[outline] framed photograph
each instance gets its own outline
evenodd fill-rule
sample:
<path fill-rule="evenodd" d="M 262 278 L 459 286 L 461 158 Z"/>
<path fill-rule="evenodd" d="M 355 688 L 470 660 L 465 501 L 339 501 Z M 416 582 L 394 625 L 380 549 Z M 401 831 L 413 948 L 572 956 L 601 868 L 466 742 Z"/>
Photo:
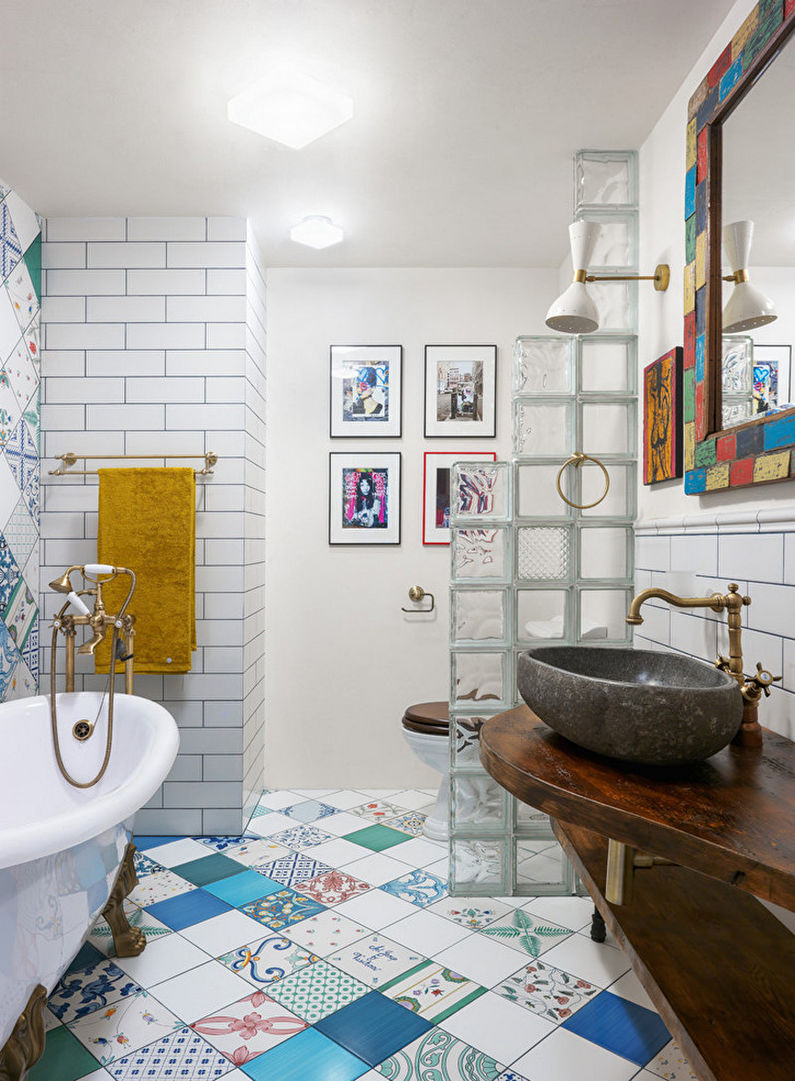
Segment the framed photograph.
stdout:
<path fill-rule="evenodd" d="M 683 472 L 683 349 L 676 347 L 644 368 L 643 380 L 643 482 L 648 485 L 681 477 Z"/>
<path fill-rule="evenodd" d="M 753 343 L 753 392 L 752 415 L 764 414 L 778 409 L 791 403 L 791 346 Z"/>
<path fill-rule="evenodd" d="M 330 350 L 330 437 L 400 437 L 402 422 L 402 346 L 341 346 L 331 345 Z"/>
<path fill-rule="evenodd" d="M 452 464 L 459 461 L 496 460 L 496 452 L 424 452 L 423 514 L 423 545 L 450 545 L 450 506 L 451 502 L 450 481 L 450 468 Z"/>
<path fill-rule="evenodd" d="M 358 451 L 330 453 L 329 490 L 329 541 L 330 545 L 367 544 L 399 545 L 400 538 L 401 453 L 371 453 Z"/>
<path fill-rule="evenodd" d="M 424 433 L 426 438 L 443 437 L 470 438 L 496 436 L 496 345 L 426 345 L 425 350 L 425 422 Z"/>

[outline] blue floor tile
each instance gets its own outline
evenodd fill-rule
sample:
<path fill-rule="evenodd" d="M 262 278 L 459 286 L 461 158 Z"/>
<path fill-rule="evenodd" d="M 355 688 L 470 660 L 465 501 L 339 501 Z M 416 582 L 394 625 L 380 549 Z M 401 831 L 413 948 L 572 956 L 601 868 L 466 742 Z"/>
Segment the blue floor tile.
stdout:
<path fill-rule="evenodd" d="M 134 835 L 133 841 L 139 851 L 143 851 L 179 840 L 185 839 L 183 835 L 165 836 L 140 836 Z"/>
<path fill-rule="evenodd" d="M 428 1021 L 378 992 L 374 991 L 351 1003 L 342 1009 L 318 1022 L 315 1028 L 369 1064 L 375 1066 L 422 1035 L 433 1027 Z"/>
<path fill-rule="evenodd" d="M 178 931 L 230 910 L 230 905 L 201 889 L 195 889 L 189 892 L 161 901 L 147 907 L 145 911 L 172 929 Z"/>
<path fill-rule="evenodd" d="M 105 955 L 100 952 L 91 942 L 85 942 L 67 970 L 67 974 L 75 971 L 98 963 L 105 959 Z"/>
<path fill-rule="evenodd" d="M 645 1066 L 670 1040 L 671 1036 L 659 1016 L 650 1010 L 607 991 L 603 991 L 568 1019 L 562 1027 L 596 1044 L 641 1066 Z"/>
<path fill-rule="evenodd" d="M 283 889 L 282 883 L 276 882 L 267 877 L 252 870 L 244 870 L 233 876 L 204 886 L 205 891 L 236 907 L 241 906 L 258 899 L 279 891 Z"/>
<path fill-rule="evenodd" d="M 353 1081 L 368 1072 L 369 1065 L 311 1027 L 242 1065 L 242 1071 L 256 1081 Z"/>

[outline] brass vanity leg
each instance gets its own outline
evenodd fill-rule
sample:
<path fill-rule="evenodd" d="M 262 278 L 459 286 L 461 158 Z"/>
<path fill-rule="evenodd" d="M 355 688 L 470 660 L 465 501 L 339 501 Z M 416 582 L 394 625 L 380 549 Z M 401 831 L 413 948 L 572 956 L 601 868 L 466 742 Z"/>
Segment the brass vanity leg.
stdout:
<path fill-rule="evenodd" d="M 116 956 L 121 957 L 136 956 L 142 952 L 146 944 L 145 934 L 139 929 L 131 926 L 123 910 L 123 901 L 138 883 L 134 865 L 135 844 L 131 841 L 127 845 L 118 876 L 102 914 L 111 928 Z"/>
<path fill-rule="evenodd" d="M 608 844 L 605 897 L 609 903 L 619 905 L 627 904 L 631 900 L 633 880 L 635 849 L 629 846 L 609 838 Z"/>
<path fill-rule="evenodd" d="M 9 1038 L 0 1051 L 0 1081 L 26 1081 L 29 1069 L 38 1062 L 44 1052 L 46 1035 L 44 1029 L 43 1012 L 47 999 L 46 988 L 40 984 L 33 991 L 23 1013 L 19 1017 Z"/>

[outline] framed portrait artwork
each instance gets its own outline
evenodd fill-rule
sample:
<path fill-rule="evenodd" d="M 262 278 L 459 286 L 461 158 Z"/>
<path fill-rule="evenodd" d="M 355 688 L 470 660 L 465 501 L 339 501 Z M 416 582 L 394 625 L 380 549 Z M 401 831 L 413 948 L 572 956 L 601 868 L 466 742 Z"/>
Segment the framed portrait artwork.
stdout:
<path fill-rule="evenodd" d="M 452 464 L 459 461 L 496 460 L 496 452 L 424 452 L 423 512 L 423 545 L 450 545 L 450 508 L 451 502 L 450 479 L 450 468 Z"/>
<path fill-rule="evenodd" d="M 425 420 L 424 433 L 426 438 L 445 437 L 465 438 L 494 437 L 496 433 L 496 345 L 426 345 L 425 350 Z"/>
<path fill-rule="evenodd" d="M 791 378 L 791 345 L 768 344 L 753 342 L 753 383 L 752 416 L 763 414 L 791 405 L 792 397 L 790 382 Z"/>
<path fill-rule="evenodd" d="M 331 345 L 330 350 L 330 437 L 400 437 L 402 422 L 402 345 L 376 346 L 343 346 Z"/>
<path fill-rule="evenodd" d="M 334 545 L 364 544 L 399 545 L 400 541 L 401 453 L 371 453 L 358 451 L 331 452 L 329 456 L 329 544 Z"/>
<path fill-rule="evenodd" d="M 648 485 L 681 477 L 683 472 L 683 349 L 677 346 L 644 368 L 643 381 L 643 482 Z"/>

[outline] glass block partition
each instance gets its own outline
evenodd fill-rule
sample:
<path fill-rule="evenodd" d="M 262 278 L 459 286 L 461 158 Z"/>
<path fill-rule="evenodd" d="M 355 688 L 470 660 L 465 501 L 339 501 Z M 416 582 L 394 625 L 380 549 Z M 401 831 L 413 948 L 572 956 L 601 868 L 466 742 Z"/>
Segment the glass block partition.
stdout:
<path fill-rule="evenodd" d="M 602 318 L 600 332 L 584 337 L 554 335 L 518 338 L 513 353 L 513 462 L 457 463 L 451 474 L 451 735 L 450 890 L 459 895 L 534 895 L 572 893 L 575 877 L 543 814 L 514 800 L 483 771 L 478 754 L 479 731 L 485 720 L 521 702 L 516 687 L 516 656 L 526 648 L 542 644 L 620 645 L 632 641 L 625 619 L 633 588 L 633 520 L 635 516 L 637 423 L 637 303 L 634 283 L 604 283 L 594 295 Z M 575 216 L 604 223 L 593 269 L 604 274 L 633 272 L 637 264 L 637 166 L 635 152 L 581 152 L 575 156 Z M 605 487 L 603 471 L 593 462 L 559 471 L 576 449 L 600 459 L 611 479 L 606 498 L 582 511 L 565 503 L 556 485 L 573 504 L 590 504 L 598 500 Z"/>

